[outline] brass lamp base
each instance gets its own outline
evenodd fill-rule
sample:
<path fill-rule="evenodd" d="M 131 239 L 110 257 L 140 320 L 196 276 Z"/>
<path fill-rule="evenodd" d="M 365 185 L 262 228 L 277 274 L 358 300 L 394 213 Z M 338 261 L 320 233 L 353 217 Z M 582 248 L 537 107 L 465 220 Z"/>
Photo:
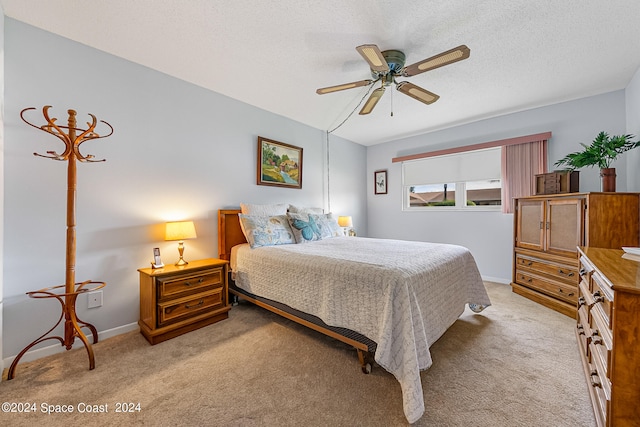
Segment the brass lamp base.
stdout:
<path fill-rule="evenodd" d="M 188 265 L 188 262 L 184 260 L 183 256 L 184 250 L 184 248 L 183 241 L 180 241 L 178 245 L 179 256 L 179 260 L 175 263 L 175 266 L 181 267 L 179 266 L 184 266 Z"/>

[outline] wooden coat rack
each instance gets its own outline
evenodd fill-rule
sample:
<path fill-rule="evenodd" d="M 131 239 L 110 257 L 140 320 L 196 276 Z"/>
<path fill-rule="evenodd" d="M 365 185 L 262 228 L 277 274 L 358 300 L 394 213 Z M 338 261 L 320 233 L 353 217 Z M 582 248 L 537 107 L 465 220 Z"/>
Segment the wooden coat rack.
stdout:
<path fill-rule="evenodd" d="M 76 170 L 76 161 L 85 162 L 101 162 L 106 160 L 94 160 L 94 155 L 84 155 L 80 153 L 80 145 L 85 141 L 108 137 L 113 134 L 113 127 L 108 123 L 101 120 L 109 129 L 108 134 L 101 136 L 95 132 L 97 121 L 96 116 L 89 114 L 93 121 L 87 123 L 87 129 L 81 129 L 76 126 L 76 110 L 68 110 L 68 122 L 66 126 L 56 124 L 56 118 L 50 118 L 48 112 L 51 106 L 44 106 L 42 112 L 47 123 L 41 126 L 34 125 L 24 117 L 24 113 L 35 109 L 34 107 L 26 108 L 21 111 L 20 116 L 23 121 L 34 128 L 44 131 L 58 138 L 65 144 L 64 152 L 47 151 L 45 155 L 34 153 L 34 155 L 60 161 L 68 161 L 67 178 L 66 255 L 66 265 L 65 284 L 46 288 L 26 293 L 33 298 L 55 298 L 61 303 L 62 312 L 56 324 L 50 329 L 23 349 L 16 357 L 9 368 L 8 375 L 9 380 L 14 378 L 16 366 L 23 355 L 31 348 L 37 344 L 50 339 L 58 340 L 67 350 L 71 349 L 76 337 L 82 341 L 88 353 L 90 370 L 95 369 L 95 361 L 92 347 L 87 338 L 80 328 L 86 327 L 92 332 L 94 344 L 98 342 L 98 333 L 94 326 L 77 318 L 75 307 L 77 295 L 103 288 L 106 284 L 102 282 L 89 281 L 75 282 L 76 240 L 76 226 L 75 215 L 77 175 Z M 65 318 L 64 329 L 64 337 L 56 336 L 47 337 Z M 59 293 L 63 287 L 65 292 Z"/>

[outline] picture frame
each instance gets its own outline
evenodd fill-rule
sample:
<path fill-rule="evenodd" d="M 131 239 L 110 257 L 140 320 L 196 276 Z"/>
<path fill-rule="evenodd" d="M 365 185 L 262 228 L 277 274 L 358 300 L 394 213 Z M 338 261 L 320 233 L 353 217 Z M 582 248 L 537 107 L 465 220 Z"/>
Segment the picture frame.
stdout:
<path fill-rule="evenodd" d="M 257 161 L 257 185 L 275 186 L 280 187 L 302 189 L 302 184 L 303 148 L 259 136 L 257 146 L 258 150 Z"/>
<path fill-rule="evenodd" d="M 387 178 L 387 170 L 379 170 L 374 172 L 374 194 L 378 195 L 379 194 L 387 194 L 388 181 Z"/>

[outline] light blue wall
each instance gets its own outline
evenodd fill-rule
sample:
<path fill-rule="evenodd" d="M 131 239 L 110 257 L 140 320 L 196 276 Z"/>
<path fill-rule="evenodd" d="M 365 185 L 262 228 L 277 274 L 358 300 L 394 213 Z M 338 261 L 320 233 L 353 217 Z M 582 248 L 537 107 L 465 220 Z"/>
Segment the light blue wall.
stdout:
<path fill-rule="evenodd" d="M 78 298 L 78 315 L 103 331 L 135 323 L 139 314 L 138 268 L 149 267 L 153 247 L 159 247 L 165 264 L 177 261 L 177 243 L 162 241 L 162 223 L 172 219 L 194 219 L 199 238 L 185 242 L 186 260 L 217 256 L 217 210 L 247 203 L 286 202 L 303 206 L 327 206 L 337 215 L 352 214 L 360 232 L 366 235 L 366 147 L 330 135 L 328 149 L 326 133 L 52 34 L 11 19 L 5 19 L 5 101 L 4 222 L 5 226 L 4 283 L 4 357 L 13 356 L 57 321 L 59 303 L 27 298 L 25 292 L 65 283 L 66 163 L 32 156 L 34 152 L 60 151 L 62 144 L 53 136 L 29 127 L 20 120 L 19 111 L 26 107 L 37 107 L 26 116 L 37 124 L 44 124 L 41 107 L 52 104 L 51 114 L 66 124 L 68 108 L 77 110 L 79 125 L 89 120 L 88 112 L 109 123 L 116 129 L 110 138 L 84 143 L 81 152 L 108 160 L 103 163 L 78 163 L 76 280 L 106 281 L 103 307 L 87 310 L 86 298 Z M 259 135 L 303 148 L 303 188 L 299 190 L 256 185 L 257 139 Z"/>
<path fill-rule="evenodd" d="M 472 251 L 483 277 L 507 283 L 511 279 L 513 236 L 513 215 L 494 212 L 402 212 L 401 163 L 391 163 L 392 158 L 444 148 L 467 145 L 550 131 L 553 136 L 549 143 L 549 168 L 553 171 L 553 163 L 566 154 L 580 149 L 580 142 L 589 143 L 599 131 L 603 130 L 613 134 L 625 133 L 625 92 L 623 90 L 610 93 L 516 113 L 370 147 L 367 152 L 367 176 L 371 181 L 373 172 L 378 169 L 389 169 L 389 191 L 388 195 L 375 195 L 368 191 L 369 236 L 450 243 L 466 246 Z M 600 191 L 599 172 L 594 169 L 582 169 L 580 177 L 580 191 Z M 640 191 L 639 183 L 627 183 L 627 172 L 626 157 L 614 164 L 617 169 L 618 178 L 617 183 L 618 191 Z"/>

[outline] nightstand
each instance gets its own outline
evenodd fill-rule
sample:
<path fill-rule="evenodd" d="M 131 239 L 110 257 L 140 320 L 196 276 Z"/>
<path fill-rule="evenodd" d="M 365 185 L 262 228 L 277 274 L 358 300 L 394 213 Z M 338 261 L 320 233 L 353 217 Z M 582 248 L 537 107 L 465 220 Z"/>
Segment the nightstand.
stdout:
<path fill-rule="evenodd" d="M 191 331 L 227 318 L 230 307 L 228 297 L 227 271 L 228 261 L 217 259 L 206 259 L 195 261 L 190 261 L 188 265 L 179 267 L 172 265 L 159 269 L 145 268 L 138 270 L 140 274 L 140 318 L 138 322 L 142 335 L 153 345 Z"/>

